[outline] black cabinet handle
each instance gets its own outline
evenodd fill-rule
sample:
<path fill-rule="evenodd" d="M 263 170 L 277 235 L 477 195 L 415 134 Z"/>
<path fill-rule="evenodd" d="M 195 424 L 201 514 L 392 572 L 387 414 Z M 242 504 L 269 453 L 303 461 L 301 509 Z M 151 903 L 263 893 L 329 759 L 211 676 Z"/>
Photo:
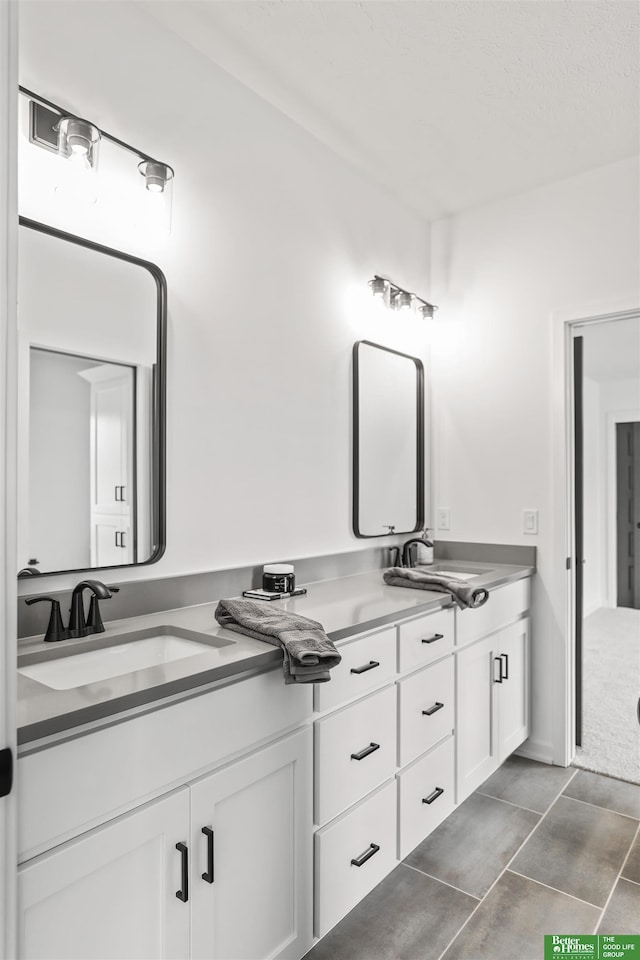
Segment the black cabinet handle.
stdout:
<path fill-rule="evenodd" d="M 436 799 L 444 793 L 444 788 L 436 787 L 434 791 L 427 797 L 422 799 L 422 803 L 429 804 L 433 803 Z"/>
<path fill-rule="evenodd" d="M 119 503 L 119 497 L 118 492 L 120 487 L 116 485 L 114 488 L 114 500 Z"/>
<path fill-rule="evenodd" d="M 361 867 L 380 850 L 380 846 L 374 843 L 372 843 L 366 851 L 358 857 L 351 859 L 351 864 L 357 867 Z"/>
<path fill-rule="evenodd" d="M 181 889 L 175 892 L 177 898 L 186 903 L 188 900 L 188 848 L 186 844 L 180 842 L 176 844 L 176 849 L 181 853 Z"/>
<path fill-rule="evenodd" d="M 351 668 L 350 673 L 353 674 L 361 674 L 369 671 L 380 666 L 380 663 L 375 661 L 369 661 L 369 663 L 360 667 L 356 668 Z"/>
<path fill-rule="evenodd" d="M 358 753 L 352 753 L 350 758 L 358 761 L 363 759 L 379 749 L 380 749 L 380 745 L 376 743 L 371 742 L 369 746 Z"/>
<path fill-rule="evenodd" d="M 115 546 L 121 548 L 125 548 L 126 544 L 125 543 L 125 531 L 115 531 Z"/>
<path fill-rule="evenodd" d="M 437 633 L 432 636 L 433 637 L 427 638 L 423 638 L 420 643 L 426 644 L 430 644 L 444 638 L 444 635 Z"/>
<path fill-rule="evenodd" d="M 426 710 L 422 710 L 422 715 L 430 716 L 437 712 L 444 707 L 444 704 L 440 702 L 436 702 L 433 706 Z"/>
<path fill-rule="evenodd" d="M 503 683 L 502 664 L 502 660 L 500 656 L 496 656 L 494 659 L 494 663 L 497 663 L 499 667 L 499 674 L 498 678 L 493 677 L 495 683 Z"/>
<path fill-rule="evenodd" d="M 508 680 L 509 678 L 509 654 L 501 654 L 500 656 L 501 662 L 504 658 L 505 669 L 503 674 L 501 673 L 503 679 Z"/>
<path fill-rule="evenodd" d="M 207 837 L 207 871 L 202 874 L 202 879 L 212 885 L 214 881 L 214 830 L 210 827 L 202 827 L 202 834 Z"/>

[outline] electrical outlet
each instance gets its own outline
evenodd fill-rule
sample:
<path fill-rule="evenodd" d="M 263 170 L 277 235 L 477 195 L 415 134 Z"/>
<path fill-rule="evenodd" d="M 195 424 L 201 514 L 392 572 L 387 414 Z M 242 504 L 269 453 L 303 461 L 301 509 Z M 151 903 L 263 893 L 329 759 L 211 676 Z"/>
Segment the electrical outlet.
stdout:
<path fill-rule="evenodd" d="M 450 530 L 451 524 L 451 513 L 449 508 L 437 508 L 437 524 L 439 530 L 447 531 Z"/>
<path fill-rule="evenodd" d="M 525 509 L 523 512 L 523 532 L 526 534 L 538 534 L 538 509 Z"/>

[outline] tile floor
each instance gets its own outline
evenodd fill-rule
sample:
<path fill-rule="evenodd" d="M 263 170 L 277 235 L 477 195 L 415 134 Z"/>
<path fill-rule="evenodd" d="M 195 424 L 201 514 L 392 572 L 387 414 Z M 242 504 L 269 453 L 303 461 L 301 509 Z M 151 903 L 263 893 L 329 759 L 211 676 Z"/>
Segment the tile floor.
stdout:
<path fill-rule="evenodd" d="M 305 956 L 310 960 L 543 960 L 543 934 L 640 934 L 640 786 L 575 769 L 554 767 L 513 756 Z"/>

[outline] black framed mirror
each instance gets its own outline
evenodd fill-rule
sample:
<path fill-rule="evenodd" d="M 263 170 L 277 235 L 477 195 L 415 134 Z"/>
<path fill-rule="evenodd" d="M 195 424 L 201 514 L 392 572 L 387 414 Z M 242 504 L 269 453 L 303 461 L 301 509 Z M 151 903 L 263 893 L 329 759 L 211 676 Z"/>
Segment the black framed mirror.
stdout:
<path fill-rule="evenodd" d="M 24 577 L 92 569 L 112 568 L 155 563 L 164 553 L 166 536 L 165 449 L 167 292 L 165 275 L 155 264 L 25 218 L 20 218 L 18 257 L 18 577 Z"/>
<path fill-rule="evenodd" d="M 366 340 L 355 342 L 353 350 L 353 529 L 357 538 L 369 538 L 398 533 L 413 533 L 424 527 L 425 477 L 424 454 L 424 367 L 419 359 Z"/>

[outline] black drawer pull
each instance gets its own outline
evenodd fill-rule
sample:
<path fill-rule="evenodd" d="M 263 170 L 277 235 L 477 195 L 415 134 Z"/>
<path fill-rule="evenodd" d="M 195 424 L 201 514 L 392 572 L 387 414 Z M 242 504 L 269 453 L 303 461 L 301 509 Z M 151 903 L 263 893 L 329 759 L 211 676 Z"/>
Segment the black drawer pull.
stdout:
<path fill-rule="evenodd" d="M 444 793 L 444 788 L 436 787 L 432 794 L 425 798 L 423 798 L 422 803 L 429 804 L 433 803 L 436 799 Z"/>
<path fill-rule="evenodd" d="M 351 864 L 357 867 L 361 867 L 380 850 L 380 846 L 374 843 L 372 843 L 366 851 L 357 858 L 351 859 Z"/>
<path fill-rule="evenodd" d="M 181 889 L 175 892 L 177 898 L 186 903 L 188 900 L 188 849 L 186 844 L 182 843 L 176 843 L 176 849 L 181 853 Z"/>
<path fill-rule="evenodd" d="M 363 759 L 379 749 L 380 749 L 380 745 L 376 743 L 371 742 L 369 746 L 358 753 L 352 753 L 350 758 L 358 761 Z"/>
<path fill-rule="evenodd" d="M 500 657 L 501 660 L 505 659 L 504 660 L 505 667 L 504 672 L 502 675 L 503 679 L 508 680 L 509 678 L 509 654 L 501 654 Z"/>
<path fill-rule="evenodd" d="M 440 702 L 436 702 L 433 706 L 426 710 L 422 710 L 422 714 L 426 716 L 430 716 L 437 712 L 444 707 L 444 704 Z"/>
<path fill-rule="evenodd" d="M 423 638 L 420 643 L 426 644 L 430 644 L 444 638 L 444 635 L 437 633 L 432 636 L 433 637 L 427 638 Z"/>
<path fill-rule="evenodd" d="M 494 683 L 503 683 L 503 677 L 502 668 L 503 662 L 500 656 L 496 656 L 494 659 L 494 663 L 497 663 L 499 668 L 499 674 L 497 679 L 494 674 Z"/>
<path fill-rule="evenodd" d="M 202 832 L 207 838 L 207 871 L 202 874 L 202 879 L 212 885 L 214 881 L 214 830 L 210 827 L 203 827 Z"/>
<path fill-rule="evenodd" d="M 369 661 L 369 663 L 360 667 L 356 668 L 351 668 L 350 673 L 353 674 L 361 674 L 369 671 L 380 666 L 380 663 L 376 661 Z"/>

